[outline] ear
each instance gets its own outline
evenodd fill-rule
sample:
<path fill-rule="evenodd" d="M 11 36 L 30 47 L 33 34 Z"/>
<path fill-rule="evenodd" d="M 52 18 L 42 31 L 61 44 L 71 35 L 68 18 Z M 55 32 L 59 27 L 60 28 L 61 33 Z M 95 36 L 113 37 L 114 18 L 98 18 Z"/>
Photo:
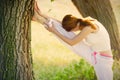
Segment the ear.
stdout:
<path fill-rule="evenodd" d="M 78 22 L 76 26 L 80 26 L 80 22 Z"/>

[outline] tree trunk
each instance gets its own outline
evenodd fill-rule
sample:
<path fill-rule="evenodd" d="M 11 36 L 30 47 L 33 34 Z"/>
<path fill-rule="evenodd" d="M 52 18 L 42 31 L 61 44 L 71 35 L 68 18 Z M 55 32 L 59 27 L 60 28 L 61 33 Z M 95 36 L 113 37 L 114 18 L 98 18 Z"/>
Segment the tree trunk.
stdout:
<path fill-rule="evenodd" d="M 119 29 L 117 25 L 115 16 L 113 10 L 111 6 L 110 0 L 72 0 L 72 1 L 79 11 L 83 17 L 90 16 L 97 19 L 98 20 L 105 26 L 108 31 L 108 32 L 110 35 L 111 42 L 112 48 L 113 50 L 118 51 L 119 54 L 114 54 L 115 59 L 116 58 L 120 58 L 120 38 Z"/>
<path fill-rule="evenodd" d="M 30 50 L 31 44 L 30 45 L 31 37 L 31 21 L 33 13 L 33 6 L 34 0 L 1 0 L 0 5 L 0 80 L 32 80 L 34 79 L 33 74 L 32 65 L 32 61 L 31 48 Z"/>

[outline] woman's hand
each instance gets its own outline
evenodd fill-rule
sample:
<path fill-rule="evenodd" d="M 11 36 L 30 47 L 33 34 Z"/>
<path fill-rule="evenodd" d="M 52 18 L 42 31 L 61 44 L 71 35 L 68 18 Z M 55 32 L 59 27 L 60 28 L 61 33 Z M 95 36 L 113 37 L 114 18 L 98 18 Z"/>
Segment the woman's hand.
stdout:
<path fill-rule="evenodd" d="M 41 12 L 38 6 L 37 1 L 35 1 L 34 6 L 34 14 L 32 18 L 33 21 L 38 21 L 38 19 L 36 15 L 36 14 L 40 15 L 41 13 Z"/>
<path fill-rule="evenodd" d="M 41 12 L 38 6 L 37 1 L 35 1 L 34 7 L 34 11 L 38 13 L 40 16 Z"/>
<path fill-rule="evenodd" d="M 52 21 L 48 20 L 50 21 L 45 22 L 44 25 L 45 23 L 45 28 L 49 31 L 53 33 L 55 33 L 57 31 L 54 26 Z"/>
<path fill-rule="evenodd" d="M 94 21 L 95 19 L 89 16 L 82 19 L 85 21 Z"/>

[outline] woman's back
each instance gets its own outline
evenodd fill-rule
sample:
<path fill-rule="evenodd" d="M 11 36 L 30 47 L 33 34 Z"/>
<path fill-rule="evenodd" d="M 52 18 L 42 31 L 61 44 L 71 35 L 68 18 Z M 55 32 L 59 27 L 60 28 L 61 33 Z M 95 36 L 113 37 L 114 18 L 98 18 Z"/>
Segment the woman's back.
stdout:
<path fill-rule="evenodd" d="M 101 51 L 110 50 L 111 49 L 110 42 L 109 34 L 108 33 L 104 26 L 99 22 L 96 20 L 92 22 L 98 27 L 98 30 L 95 32 L 91 33 L 87 36 L 86 40 L 90 45 L 94 51 Z"/>

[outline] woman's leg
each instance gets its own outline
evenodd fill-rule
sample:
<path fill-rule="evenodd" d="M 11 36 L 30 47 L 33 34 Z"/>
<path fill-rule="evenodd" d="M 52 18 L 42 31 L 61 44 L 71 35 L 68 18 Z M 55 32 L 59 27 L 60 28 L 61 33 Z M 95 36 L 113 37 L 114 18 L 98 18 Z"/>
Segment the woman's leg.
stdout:
<path fill-rule="evenodd" d="M 96 73 L 98 80 L 113 80 L 113 73 L 112 68 L 113 62 L 113 58 L 102 56 L 100 54 L 96 54 L 96 63 L 94 63 L 93 67 L 94 65 L 94 69 Z"/>
<path fill-rule="evenodd" d="M 86 42 L 82 41 L 81 42 L 73 46 L 72 47 L 75 53 L 79 55 L 81 57 L 85 59 L 88 63 L 92 64 L 91 53 L 93 52 L 91 48 L 86 44 L 84 43 Z"/>

